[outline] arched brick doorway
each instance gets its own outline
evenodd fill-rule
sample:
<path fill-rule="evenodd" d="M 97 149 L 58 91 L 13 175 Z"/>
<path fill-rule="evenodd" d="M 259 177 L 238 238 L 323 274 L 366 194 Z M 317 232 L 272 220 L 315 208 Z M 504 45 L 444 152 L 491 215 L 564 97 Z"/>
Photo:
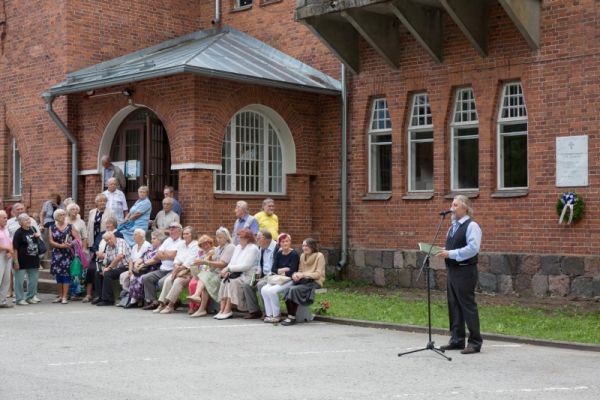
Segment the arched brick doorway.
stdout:
<path fill-rule="evenodd" d="M 110 153 L 111 160 L 122 168 L 126 176 L 127 183 L 124 192 L 130 206 L 137 200 L 137 189 L 142 185 L 147 185 L 150 190 L 149 196 L 152 203 L 152 219 L 162 207 L 163 189 L 165 185 L 172 185 L 177 191 L 178 183 L 178 171 L 171 171 L 171 154 L 169 142 L 165 128 L 159 118 L 150 110 L 146 108 L 138 108 L 125 118 L 119 127 L 111 144 Z"/>

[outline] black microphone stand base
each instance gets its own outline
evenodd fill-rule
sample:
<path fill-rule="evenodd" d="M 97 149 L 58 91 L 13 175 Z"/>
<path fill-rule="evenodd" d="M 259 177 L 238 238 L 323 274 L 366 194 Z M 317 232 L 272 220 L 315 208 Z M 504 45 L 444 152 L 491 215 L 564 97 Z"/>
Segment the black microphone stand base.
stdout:
<path fill-rule="evenodd" d="M 445 355 L 443 350 L 440 348 L 435 347 L 434 342 L 428 342 L 426 347 L 401 353 L 398 353 L 398 357 L 402 357 L 401 356 L 410 354 L 427 350 L 430 350 L 439 355 L 443 357 L 449 361 L 452 361 L 452 358 Z"/>

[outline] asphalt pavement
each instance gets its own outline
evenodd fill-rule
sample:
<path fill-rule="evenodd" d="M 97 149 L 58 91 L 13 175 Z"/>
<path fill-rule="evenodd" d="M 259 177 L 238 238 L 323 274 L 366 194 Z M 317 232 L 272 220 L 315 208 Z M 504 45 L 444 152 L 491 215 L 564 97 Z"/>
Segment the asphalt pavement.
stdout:
<path fill-rule="evenodd" d="M 0 400 L 69 399 L 101 400 L 116 399 L 146 400 L 211 399 L 508 399 L 572 399 L 583 400 L 600 398 L 600 353 L 502 342 L 485 341 L 481 354 L 463 355 L 455 351 L 445 353 L 453 357 L 450 362 L 430 350 L 399 357 L 396 353 L 424 347 L 428 336 L 424 334 L 314 322 L 288 327 L 239 318 L 217 321 L 209 317 L 191 319 L 182 311 L 169 315 L 159 315 L 146 311 L 94 306 L 73 302 L 66 305 L 50 304 L 51 296 L 43 295 L 44 303 L 0 310 Z M 435 334 L 436 345 L 445 344 L 447 338 Z"/>

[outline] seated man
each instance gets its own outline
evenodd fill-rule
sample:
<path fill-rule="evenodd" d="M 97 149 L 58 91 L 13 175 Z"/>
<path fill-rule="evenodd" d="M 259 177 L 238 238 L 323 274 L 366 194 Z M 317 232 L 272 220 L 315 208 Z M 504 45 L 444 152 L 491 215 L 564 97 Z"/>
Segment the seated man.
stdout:
<path fill-rule="evenodd" d="M 130 257 L 130 249 L 125 240 L 121 238 L 117 238 L 113 232 L 107 232 L 102 236 L 106 243 L 105 254 L 103 261 L 101 270 L 96 275 L 96 286 L 102 288 L 101 292 L 100 301 L 95 305 L 100 306 L 105 306 L 114 305 L 113 281 L 118 281 L 120 275 L 128 268 Z"/>
<path fill-rule="evenodd" d="M 174 199 L 170 197 L 165 197 L 162 202 L 163 209 L 158 212 L 152 224 L 152 230 L 154 231 L 159 230 L 167 235 L 169 233 L 167 231 L 171 223 L 180 223 L 180 218 L 178 214 L 173 210 Z"/>
<path fill-rule="evenodd" d="M 172 222 L 169 227 L 170 237 L 163 242 L 157 251 L 156 258 L 162 262 L 159 270 L 143 275 L 142 280 L 144 288 L 144 296 L 146 305 L 142 308 L 145 310 L 154 310 L 160 305 L 156 299 L 156 292 L 159 287 L 173 269 L 174 261 L 179 247 L 185 242 L 181 239 L 182 231 L 182 225 L 176 222 Z"/>
<path fill-rule="evenodd" d="M 248 319 L 257 319 L 262 317 L 262 313 L 260 309 L 257 297 L 257 292 L 259 293 L 266 282 L 263 278 L 271 273 L 274 255 L 276 254 L 278 249 L 277 242 L 273 239 L 269 229 L 261 229 L 257 235 L 257 242 L 261 252 L 260 265 L 260 269 L 257 270 L 255 278 L 256 286 L 253 286 L 249 283 L 245 284 L 243 288 L 246 299 L 249 314 L 243 318 Z"/>

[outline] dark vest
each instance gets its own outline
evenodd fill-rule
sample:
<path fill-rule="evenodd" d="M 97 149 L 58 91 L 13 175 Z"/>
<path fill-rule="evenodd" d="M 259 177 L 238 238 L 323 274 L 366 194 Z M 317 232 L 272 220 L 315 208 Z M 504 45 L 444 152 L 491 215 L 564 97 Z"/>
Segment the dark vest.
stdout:
<path fill-rule="evenodd" d="M 466 232 L 469 224 L 474 221 L 470 218 L 460 225 L 452 237 L 448 234 L 446 241 L 445 250 L 452 250 L 462 248 L 466 246 L 467 244 Z M 458 266 L 476 265 L 478 261 L 478 256 L 476 255 L 469 259 L 458 262 L 449 258 L 445 259 L 446 265 L 447 267 Z"/>

